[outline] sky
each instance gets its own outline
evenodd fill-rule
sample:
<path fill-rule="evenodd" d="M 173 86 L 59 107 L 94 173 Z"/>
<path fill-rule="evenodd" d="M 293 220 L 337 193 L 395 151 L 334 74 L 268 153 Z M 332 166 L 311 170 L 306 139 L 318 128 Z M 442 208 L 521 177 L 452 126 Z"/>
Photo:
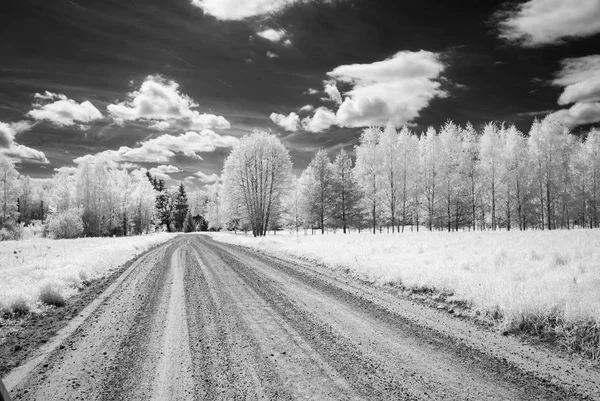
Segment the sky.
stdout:
<path fill-rule="evenodd" d="M 199 188 L 216 180 L 231 149 L 244 134 L 263 129 L 276 134 L 289 150 L 296 172 L 305 168 L 317 150 L 323 147 L 332 155 L 343 148 L 351 152 L 364 127 L 391 122 L 400 127 L 406 124 L 416 134 L 451 120 L 462 125 L 469 121 L 477 128 L 490 121 L 514 124 L 526 134 L 534 119 L 553 113 L 578 135 L 600 125 L 600 0 L 535 0 L 506 2 L 482 0 L 408 2 L 393 0 L 18 0 L 5 7 L 0 17 L 0 152 L 16 161 L 19 172 L 37 178 L 49 178 L 58 168 L 75 166 L 85 158 L 102 156 L 131 171 L 145 169 L 177 186 L 180 181 Z"/>

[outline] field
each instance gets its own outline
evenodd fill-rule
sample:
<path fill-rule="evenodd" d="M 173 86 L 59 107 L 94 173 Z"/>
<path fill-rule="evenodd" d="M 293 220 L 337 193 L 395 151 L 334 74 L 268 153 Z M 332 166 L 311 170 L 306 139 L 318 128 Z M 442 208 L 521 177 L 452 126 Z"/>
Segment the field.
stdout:
<path fill-rule="evenodd" d="M 595 359 L 599 358 L 598 338 L 600 328 L 600 230 L 566 230 L 562 231 L 461 232 L 457 233 L 433 232 L 407 232 L 400 234 L 331 234 L 299 235 L 279 234 L 257 239 L 250 236 L 221 233 L 210 234 L 217 240 L 283 255 L 288 254 L 346 271 L 361 278 L 380 285 L 391 284 L 416 292 L 431 292 L 445 296 L 449 301 L 466 302 L 472 310 L 492 318 L 501 329 L 527 331 L 545 337 L 555 337 L 568 348 L 590 354 Z"/>
<path fill-rule="evenodd" d="M 68 297 L 77 292 L 78 288 L 90 280 L 104 276 L 130 259 L 155 245 L 162 243 L 172 238 L 174 234 L 158 233 L 150 235 L 114 238 L 88 238 L 61 240 L 34 238 L 21 241 L 8 241 L 0 242 L 0 313 L 11 312 L 22 312 L 39 309 L 41 303 L 61 305 Z"/>

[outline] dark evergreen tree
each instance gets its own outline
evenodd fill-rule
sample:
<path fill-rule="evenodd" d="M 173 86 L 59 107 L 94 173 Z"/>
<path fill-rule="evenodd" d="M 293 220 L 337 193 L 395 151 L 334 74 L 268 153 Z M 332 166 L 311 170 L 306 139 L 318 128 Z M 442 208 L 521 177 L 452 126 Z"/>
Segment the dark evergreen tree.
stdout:
<path fill-rule="evenodd" d="M 186 217 L 188 213 L 188 204 L 187 195 L 183 183 L 181 183 L 175 200 L 175 213 L 174 220 L 175 226 L 178 231 L 182 231 Z"/>
<path fill-rule="evenodd" d="M 197 227 L 195 222 L 194 219 L 189 211 L 188 210 L 184 223 L 183 228 L 185 232 L 193 232 L 197 230 Z"/>
<path fill-rule="evenodd" d="M 167 231 L 171 232 L 171 225 L 173 218 L 173 213 L 175 204 L 174 200 L 172 196 L 166 189 L 164 185 L 164 180 L 160 179 L 157 183 L 157 189 L 158 193 L 156 197 L 156 208 L 158 217 L 161 225 L 166 225 Z"/>

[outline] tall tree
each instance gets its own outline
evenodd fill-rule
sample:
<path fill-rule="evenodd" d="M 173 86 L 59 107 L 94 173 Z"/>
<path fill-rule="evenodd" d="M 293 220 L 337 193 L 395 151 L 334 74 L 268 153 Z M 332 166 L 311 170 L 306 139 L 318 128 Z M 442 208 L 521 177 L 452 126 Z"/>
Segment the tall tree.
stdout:
<path fill-rule="evenodd" d="M 363 195 L 363 202 L 367 207 L 371 216 L 372 228 L 372 232 L 376 233 L 378 214 L 380 179 L 380 167 L 379 156 L 377 150 L 377 145 L 381 131 L 379 127 L 371 127 L 363 130 L 360 139 L 360 144 L 355 147 L 356 157 L 355 175 Z"/>
<path fill-rule="evenodd" d="M 502 162 L 502 140 L 500 134 L 500 130 L 494 123 L 488 123 L 485 127 L 482 137 L 480 139 L 480 166 L 483 176 L 485 192 L 488 200 L 491 213 L 491 226 L 492 230 L 496 230 L 497 226 L 497 218 L 496 214 L 497 208 L 498 189 L 502 178 L 501 170 Z"/>
<path fill-rule="evenodd" d="M 180 232 L 182 230 L 189 208 L 187 195 L 184 184 L 181 182 L 176 195 L 175 202 L 175 213 L 174 217 L 176 229 Z"/>
<path fill-rule="evenodd" d="M 425 135 L 421 136 L 419 144 L 419 150 L 421 169 L 422 174 L 421 178 L 423 183 L 424 197 L 427 203 L 428 221 L 428 229 L 432 230 L 436 215 L 436 200 L 437 190 L 439 186 L 439 159 L 440 151 L 439 138 L 436 131 L 433 127 L 429 127 Z"/>
<path fill-rule="evenodd" d="M 228 202 L 243 204 L 250 222 L 254 236 L 265 236 L 268 229 L 274 203 L 278 199 L 283 196 L 289 187 L 292 166 L 288 151 L 274 135 L 257 131 L 250 135 L 246 135 L 233 148 L 224 164 L 223 175 L 224 195 Z"/>
<path fill-rule="evenodd" d="M 19 194 L 18 175 L 19 175 L 14 166 L 14 163 L 0 152 L 0 202 L 2 209 L 0 217 L 0 228 L 4 227 L 15 222 L 18 217 L 17 203 Z"/>
<path fill-rule="evenodd" d="M 390 121 L 379 135 L 375 151 L 379 155 L 378 160 L 380 165 L 378 170 L 380 175 L 379 181 L 380 187 L 379 191 L 383 206 L 386 210 L 393 232 L 395 232 L 397 213 L 401 196 L 402 183 L 401 185 L 402 171 L 401 144 L 395 127 Z"/>
<path fill-rule="evenodd" d="M 308 166 L 302 174 L 307 177 L 301 181 L 304 183 L 302 190 L 303 198 L 302 206 L 305 210 L 305 214 L 311 222 L 319 227 L 323 235 L 325 231 L 325 222 L 330 218 L 333 207 L 332 203 L 333 199 L 333 166 L 326 152 L 321 148 L 315 155 Z"/>
<path fill-rule="evenodd" d="M 353 221 L 359 212 L 357 210 L 359 206 L 360 194 L 358 186 L 352 167 L 352 160 L 342 147 L 336 157 L 333 166 L 333 177 L 332 196 L 335 201 L 333 204 L 332 215 L 341 225 L 344 234 L 347 233 L 349 223 Z"/>

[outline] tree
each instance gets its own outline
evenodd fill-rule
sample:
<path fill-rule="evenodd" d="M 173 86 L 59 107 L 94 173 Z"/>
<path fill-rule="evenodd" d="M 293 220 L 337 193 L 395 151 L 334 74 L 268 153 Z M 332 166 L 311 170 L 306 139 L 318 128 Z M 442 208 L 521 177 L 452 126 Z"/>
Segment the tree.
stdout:
<path fill-rule="evenodd" d="M 449 120 L 442 128 L 439 135 L 440 147 L 439 169 L 441 186 L 444 202 L 445 202 L 447 230 L 449 233 L 453 227 L 452 222 L 453 213 L 456 220 L 456 229 L 458 225 L 460 203 L 461 183 L 458 169 L 462 147 L 459 127 Z"/>
<path fill-rule="evenodd" d="M 166 226 L 167 231 L 171 232 L 171 226 L 174 208 L 174 200 L 172 194 L 166 189 L 164 185 L 164 181 L 160 179 L 157 186 L 160 190 L 156 196 L 156 204 L 157 217 L 159 221 L 159 224 Z"/>
<path fill-rule="evenodd" d="M 272 212 L 274 201 L 285 195 L 289 187 L 292 166 L 288 151 L 275 136 L 262 131 L 257 131 L 250 135 L 246 135 L 233 148 L 224 164 L 223 175 L 223 192 L 228 202 L 242 204 L 246 211 L 254 236 L 265 236 L 268 228 Z"/>
<path fill-rule="evenodd" d="M 197 228 L 193 218 L 189 210 L 184 221 L 183 228 L 184 232 L 189 233 L 187 232 L 192 232 L 196 231 Z"/>
<path fill-rule="evenodd" d="M 471 214 L 470 218 L 471 222 L 471 229 L 476 230 L 476 221 L 477 198 L 479 191 L 480 172 L 479 163 L 480 159 L 479 154 L 479 135 L 470 122 L 466 126 L 461 132 L 461 150 L 458 169 L 463 188 L 468 195 L 464 196 L 469 198 L 468 203 L 470 207 Z"/>
<path fill-rule="evenodd" d="M 376 232 L 378 213 L 380 178 L 380 168 L 381 164 L 378 159 L 377 145 L 381 132 L 378 127 L 371 127 L 363 130 L 360 139 L 360 144 L 355 147 L 356 157 L 355 175 L 363 195 L 363 203 L 368 209 L 371 215 L 372 225 L 372 233 Z"/>
<path fill-rule="evenodd" d="M 325 222 L 330 218 L 332 209 L 333 181 L 333 168 L 330 159 L 325 151 L 321 149 L 316 154 L 302 174 L 305 176 L 302 180 L 302 200 L 301 205 L 307 220 L 316 225 L 320 228 L 322 234 L 324 234 L 325 228 Z"/>
<path fill-rule="evenodd" d="M 18 209 L 19 215 L 18 220 L 26 225 L 31 222 L 34 209 L 34 193 L 29 176 L 19 176 L 20 186 L 20 192 L 18 200 L 19 210 Z"/>
<path fill-rule="evenodd" d="M 500 131 L 498 127 L 492 123 L 487 123 L 482 136 L 480 139 L 480 166 L 485 184 L 486 192 L 489 198 L 491 214 L 491 227 L 494 231 L 497 226 L 497 221 L 496 217 L 498 190 L 502 177 L 501 171 L 502 161 L 502 140 L 500 136 Z"/>
<path fill-rule="evenodd" d="M 228 209 L 223 205 L 222 198 L 222 185 L 217 181 L 208 188 L 208 197 L 206 217 L 209 229 L 220 230 L 226 222 L 227 218 L 223 217 L 227 214 L 233 215 L 233 209 Z M 238 205 L 231 204 L 232 208 Z M 224 213 L 227 209 L 230 213 Z"/>
<path fill-rule="evenodd" d="M 359 202 L 360 198 L 360 191 L 352 169 L 352 161 L 347 153 L 342 148 L 337 155 L 333 164 L 332 197 L 338 202 L 334 202 L 332 210 L 332 216 L 341 224 L 344 235 L 346 233 L 349 223 L 354 221 L 358 213 Z"/>
<path fill-rule="evenodd" d="M 422 135 L 419 144 L 419 151 L 423 185 L 424 191 L 424 196 L 427 203 L 428 221 L 428 227 L 431 232 L 435 220 L 436 210 L 436 191 L 438 187 L 438 167 L 440 150 L 439 139 L 437 133 L 433 127 L 429 127 L 425 135 Z"/>
<path fill-rule="evenodd" d="M 19 194 L 18 175 L 13 162 L 2 154 L 0 154 L 0 202 L 2 209 L 2 213 L 0 217 L 0 228 L 13 224 L 17 220 L 18 216 L 17 203 Z"/>
<path fill-rule="evenodd" d="M 375 151 L 378 156 L 378 161 L 380 165 L 378 171 L 380 175 L 379 181 L 380 187 L 379 192 L 383 207 L 385 208 L 392 228 L 393 233 L 396 225 L 396 215 L 399 205 L 400 195 L 400 191 L 402 187 L 400 180 L 402 176 L 400 154 L 401 152 L 398 134 L 393 124 L 390 121 L 379 135 Z"/>
<path fill-rule="evenodd" d="M 182 184 L 181 182 L 175 199 L 175 215 L 174 213 L 175 226 L 178 231 L 182 230 L 189 209 L 187 196 L 183 182 Z"/>
<path fill-rule="evenodd" d="M 134 186 L 133 192 L 131 196 L 131 202 L 133 209 L 133 224 L 138 234 L 149 232 L 152 230 L 153 223 L 155 215 L 156 193 L 151 182 L 145 179 L 141 178 Z"/>

